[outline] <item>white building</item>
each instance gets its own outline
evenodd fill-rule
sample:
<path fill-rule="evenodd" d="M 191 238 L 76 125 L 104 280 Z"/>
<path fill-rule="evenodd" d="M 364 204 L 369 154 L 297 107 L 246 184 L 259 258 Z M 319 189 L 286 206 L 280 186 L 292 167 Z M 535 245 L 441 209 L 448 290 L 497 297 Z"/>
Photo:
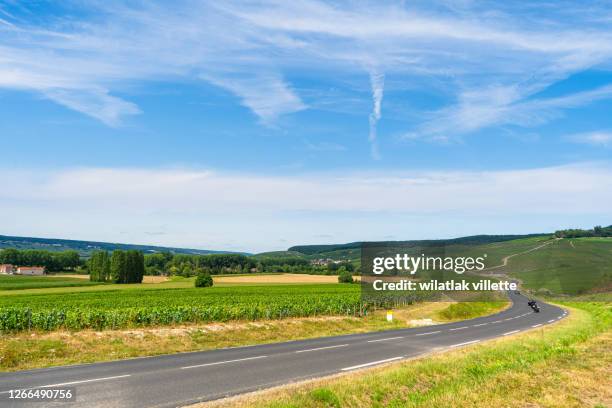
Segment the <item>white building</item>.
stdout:
<path fill-rule="evenodd" d="M 17 270 L 16 274 L 23 275 L 44 275 L 45 271 L 45 267 L 33 266 L 22 266 L 17 268 Z"/>
<path fill-rule="evenodd" d="M 0 264 L 0 274 L 13 274 L 15 270 L 15 267 L 11 264 Z"/>

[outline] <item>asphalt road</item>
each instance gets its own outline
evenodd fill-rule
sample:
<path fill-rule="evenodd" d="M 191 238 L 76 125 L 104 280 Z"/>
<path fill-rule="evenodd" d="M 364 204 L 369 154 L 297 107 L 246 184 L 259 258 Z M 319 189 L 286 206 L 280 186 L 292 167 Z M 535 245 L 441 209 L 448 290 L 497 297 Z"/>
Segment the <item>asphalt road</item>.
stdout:
<path fill-rule="evenodd" d="M 511 293 L 512 307 L 495 315 L 454 323 L 425 327 L 320 338 L 308 340 L 141 358 L 111 362 L 50 368 L 0 374 L 0 407 L 47 406 L 96 407 L 174 407 L 238 394 L 302 380 L 355 370 L 412 357 L 438 349 L 460 347 L 493 338 L 510 335 L 526 330 L 550 324 L 566 316 L 567 312 L 555 306 L 540 303 L 541 313 L 533 313 L 524 296 Z M 48 389 L 72 387 L 76 390 L 76 403 L 17 402 L 9 400 L 10 390 L 21 389 Z"/>

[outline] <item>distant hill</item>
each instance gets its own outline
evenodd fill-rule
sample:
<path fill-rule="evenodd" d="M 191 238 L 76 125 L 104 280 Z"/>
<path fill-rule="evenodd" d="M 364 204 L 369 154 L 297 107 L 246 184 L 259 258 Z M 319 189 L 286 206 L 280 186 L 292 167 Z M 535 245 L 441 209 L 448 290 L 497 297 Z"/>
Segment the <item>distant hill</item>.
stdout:
<path fill-rule="evenodd" d="M 264 252 L 253 255 L 254 258 L 285 258 L 298 257 L 302 258 L 305 257 L 305 254 L 299 252 L 293 251 L 272 251 L 270 252 Z"/>
<path fill-rule="evenodd" d="M 0 248 L 35 249 L 54 251 L 77 250 L 81 256 L 88 257 L 94 250 L 101 250 L 112 251 L 116 249 L 127 250 L 138 250 L 147 253 L 165 252 L 166 251 L 179 254 L 190 254 L 201 255 L 221 253 L 234 253 L 234 252 L 167 247 L 144 245 L 113 243 L 90 241 L 44 238 L 24 237 L 6 236 L 0 235 Z"/>
<path fill-rule="evenodd" d="M 548 235 L 552 234 L 542 233 L 540 234 L 510 235 L 479 235 L 449 239 L 431 240 L 386 241 L 379 241 L 380 244 L 407 245 L 440 244 L 440 245 L 461 244 L 471 245 L 492 243 Z M 322 255 L 339 251 L 344 252 L 347 250 L 355 250 L 360 248 L 363 242 L 352 242 L 354 243 L 321 245 L 301 245 L 290 247 L 287 251 L 294 252 L 298 252 L 307 255 Z"/>

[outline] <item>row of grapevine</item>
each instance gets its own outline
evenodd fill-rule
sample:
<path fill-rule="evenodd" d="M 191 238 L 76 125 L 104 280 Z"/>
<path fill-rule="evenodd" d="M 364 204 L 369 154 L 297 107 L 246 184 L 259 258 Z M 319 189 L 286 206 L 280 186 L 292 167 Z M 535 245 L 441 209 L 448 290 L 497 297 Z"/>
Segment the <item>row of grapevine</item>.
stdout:
<path fill-rule="evenodd" d="M 62 295 L 14 296 L 0 300 L 0 331 L 46 330 L 67 329 L 71 330 L 90 329 L 108 329 L 206 322 L 219 322 L 237 320 L 281 319 L 291 317 L 301 317 L 321 315 L 357 315 L 366 313 L 368 309 L 361 301 L 357 288 L 339 290 L 331 285 L 327 287 L 305 286 L 294 286 L 270 288 L 255 287 L 247 288 L 220 288 L 216 290 L 191 290 L 185 289 L 145 291 L 110 291 Z"/>

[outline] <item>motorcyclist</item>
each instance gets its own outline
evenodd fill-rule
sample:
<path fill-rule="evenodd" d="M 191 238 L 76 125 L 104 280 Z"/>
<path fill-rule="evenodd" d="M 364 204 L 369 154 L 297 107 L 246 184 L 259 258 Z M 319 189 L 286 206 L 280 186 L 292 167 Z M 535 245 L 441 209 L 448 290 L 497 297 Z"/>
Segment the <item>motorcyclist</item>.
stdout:
<path fill-rule="evenodd" d="M 535 312 L 539 312 L 539 308 L 535 300 L 534 301 L 533 299 L 529 301 L 528 304 Z"/>

